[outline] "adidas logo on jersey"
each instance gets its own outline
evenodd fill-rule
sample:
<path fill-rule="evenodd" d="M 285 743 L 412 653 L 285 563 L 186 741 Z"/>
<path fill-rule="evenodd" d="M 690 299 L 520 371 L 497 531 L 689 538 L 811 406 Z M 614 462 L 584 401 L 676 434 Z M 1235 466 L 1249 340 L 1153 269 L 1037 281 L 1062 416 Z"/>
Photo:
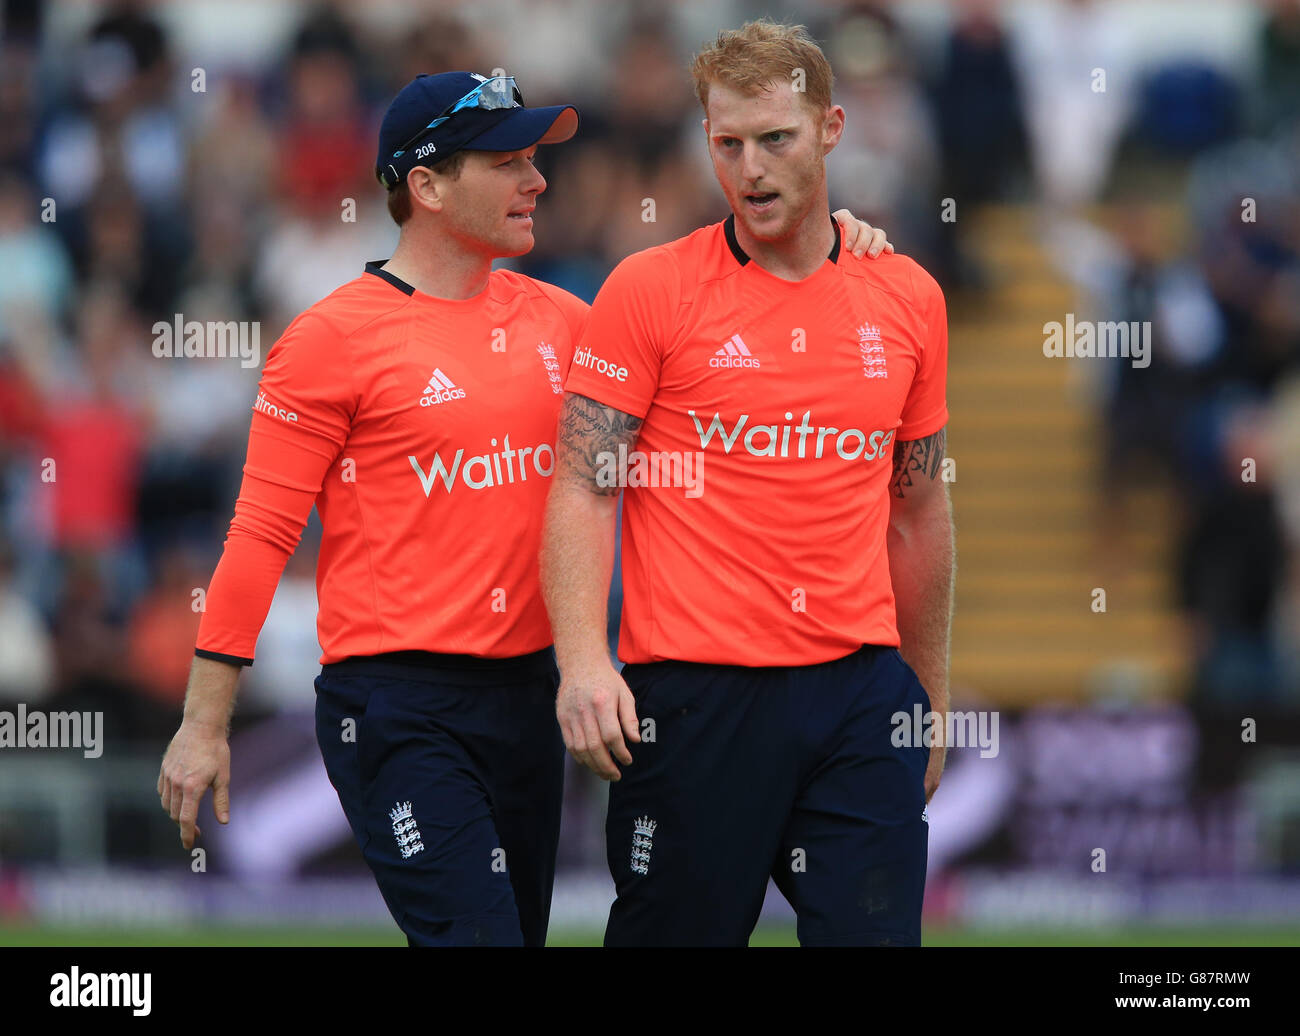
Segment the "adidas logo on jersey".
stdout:
<path fill-rule="evenodd" d="M 425 407 L 432 406 L 457 399 L 462 399 L 466 397 L 465 391 L 459 388 L 439 369 L 435 369 L 432 374 L 420 400 L 420 406 Z"/>
<path fill-rule="evenodd" d="M 709 365 L 716 368 L 731 368 L 736 367 L 757 368 L 761 366 L 760 362 L 752 353 L 738 334 L 734 334 L 717 352 L 714 356 L 710 358 Z"/>

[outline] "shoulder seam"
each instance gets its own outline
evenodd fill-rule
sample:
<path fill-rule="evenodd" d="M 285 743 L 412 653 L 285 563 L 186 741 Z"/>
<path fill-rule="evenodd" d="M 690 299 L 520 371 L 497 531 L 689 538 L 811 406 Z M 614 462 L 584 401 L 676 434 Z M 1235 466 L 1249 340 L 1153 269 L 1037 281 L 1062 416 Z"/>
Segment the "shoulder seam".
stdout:
<path fill-rule="evenodd" d="M 675 255 L 673 250 L 665 246 L 658 246 L 664 253 L 666 258 L 670 259 L 674 267 L 676 291 L 677 296 L 672 317 L 672 333 L 674 341 L 680 329 L 683 309 L 693 300 L 693 294 L 688 294 L 685 278 L 685 272 L 679 256 Z M 669 343 L 665 342 L 661 348 L 666 349 Z"/>
<path fill-rule="evenodd" d="M 922 323 L 923 335 L 922 342 L 928 342 L 929 334 L 929 330 L 928 321 L 920 309 L 917 298 L 916 286 L 914 276 L 914 270 L 909 266 L 907 270 L 909 285 L 911 293 L 910 305 L 917 314 Z"/>
<path fill-rule="evenodd" d="M 345 345 L 350 345 L 354 337 L 375 322 L 400 310 L 412 301 L 409 297 L 404 296 L 396 304 L 386 308 L 349 332 L 343 331 L 333 317 L 326 310 L 318 309 L 319 303 L 300 314 L 300 318 L 311 312 L 334 332 Z M 350 392 L 354 404 L 350 419 L 355 420 L 360 404 L 360 394 L 355 381 L 355 364 L 345 363 Z"/>
<path fill-rule="evenodd" d="M 915 278 L 915 270 L 920 266 L 914 263 L 908 268 L 909 283 L 912 289 L 912 297 L 911 304 L 918 314 L 921 320 L 924 332 L 924 341 L 928 347 L 929 338 L 931 333 L 929 316 L 925 309 L 920 305 Z"/>
<path fill-rule="evenodd" d="M 345 331 L 324 303 L 335 295 L 335 292 L 302 311 L 296 318 L 294 322 L 306 316 L 313 316 L 325 323 L 343 340 L 348 340 L 377 320 L 389 315 L 410 304 L 411 298 L 404 295 L 390 306 L 377 313 L 350 331 Z M 348 286 L 344 284 L 336 292 Z"/>
<path fill-rule="evenodd" d="M 916 306 L 916 291 L 913 279 L 915 262 L 911 261 L 913 266 L 909 266 L 907 273 L 911 294 L 904 293 L 890 284 L 872 282 L 871 286 L 876 290 L 894 297 L 914 307 Z M 856 269 L 850 265 L 840 267 L 845 276 L 850 276 L 862 279 L 867 279 L 865 268 Z"/>
<path fill-rule="evenodd" d="M 528 277 L 527 284 L 534 286 L 538 295 L 547 302 L 558 315 L 562 322 L 567 323 L 567 316 L 557 299 L 551 293 L 548 289 L 553 288 L 563 291 L 565 290 L 556 285 L 552 285 L 534 278 Z M 573 296 L 576 300 L 578 296 Z"/>

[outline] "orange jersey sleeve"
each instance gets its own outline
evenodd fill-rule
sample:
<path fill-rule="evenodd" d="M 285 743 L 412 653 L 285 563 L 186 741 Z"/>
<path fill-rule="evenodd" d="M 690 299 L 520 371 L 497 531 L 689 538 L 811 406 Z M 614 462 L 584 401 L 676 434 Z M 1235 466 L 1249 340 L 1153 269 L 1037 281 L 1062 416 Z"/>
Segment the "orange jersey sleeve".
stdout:
<path fill-rule="evenodd" d="M 565 388 L 637 417 L 645 416 L 658 389 L 664 348 L 669 339 L 680 299 L 680 272 L 676 259 L 664 249 L 650 249 L 625 258 L 609 275 L 590 310 Z"/>
<path fill-rule="evenodd" d="M 253 411 L 243 480 L 222 556 L 209 586 L 195 654 L 239 664 L 252 664 L 256 641 L 286 562 L 297 545 L 324 478 L 345 443 L 356 404 L 340 335 L 319 313 L 308 311 L 295 320 L 272 348 L 265 365 Z"/>
<path fill-rule="evenodd" d="M 896 433 L 896 441 L 916 440 L 935 433 L 947 423 L 946 387 L 948 336 L 945 299 L 939 286 L 932 276 L 919 266 L 912 264 L 909 271 L 914 289 L 913 303 L 921 318 L 923 328 L 921 360 L 903 407 L 900 425 Z"/>

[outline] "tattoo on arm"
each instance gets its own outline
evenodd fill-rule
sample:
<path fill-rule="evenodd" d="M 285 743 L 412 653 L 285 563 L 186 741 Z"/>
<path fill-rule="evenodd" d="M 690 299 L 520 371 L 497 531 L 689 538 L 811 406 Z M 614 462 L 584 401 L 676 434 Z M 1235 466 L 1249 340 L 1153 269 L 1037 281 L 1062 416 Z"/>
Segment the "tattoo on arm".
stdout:
<path fill-rule="evenodd" d="M 598 495 L 617 496 L 621 487 L 617 485 L 599 485 L 596 478 L 598 470 L 608 467 L 610 457 L 617 458 L 619 445 L 623 444 L 632 449 L 644 420 L 575 393 L 566 393 L 559 423 L 558 439 L 561 473 L 567 478 L 578 481 Z"/>
<path fill-rule="evenodd" d="M 907 490 L 915 485 L 914 479 L 923 477 L 933 480 L 941 468 L 946 446 L 946 427 L 922 439 L 895 442 L 893 458 L 893 473 L 890 484 L 891 496 L 901 499 Z"/>

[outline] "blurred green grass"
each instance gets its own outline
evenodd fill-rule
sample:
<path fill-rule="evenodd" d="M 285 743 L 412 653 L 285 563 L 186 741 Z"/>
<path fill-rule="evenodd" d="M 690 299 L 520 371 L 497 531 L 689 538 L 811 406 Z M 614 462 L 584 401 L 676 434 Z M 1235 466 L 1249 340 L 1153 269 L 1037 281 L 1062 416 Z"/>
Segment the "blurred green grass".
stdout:
<path fill-rule="evenodd" d="M 314 947 L 339 946 L 359 947 L 404 946 L 406 942 L 395 927 L 302 927 L 220 926 L 156 928 L 104 927 L 51 927 L 0 925 L 0 947 L 65 946 L 123 947 L 127 946 Z M 1109 929 L 1003 929 L 927 926 L 922 937 L 925 945 L 963 947 L 985 946 L 1200 947 L 1225 946 L 1300 946 L 1300 926 L 1137 926 Z M 750 944 L 756 947 L 797 946 L 794 925 L 764 925 L 756 930 Z M 597 929 L 553 929 L 547 946 L 599 946 L 602 933 Z"/>

